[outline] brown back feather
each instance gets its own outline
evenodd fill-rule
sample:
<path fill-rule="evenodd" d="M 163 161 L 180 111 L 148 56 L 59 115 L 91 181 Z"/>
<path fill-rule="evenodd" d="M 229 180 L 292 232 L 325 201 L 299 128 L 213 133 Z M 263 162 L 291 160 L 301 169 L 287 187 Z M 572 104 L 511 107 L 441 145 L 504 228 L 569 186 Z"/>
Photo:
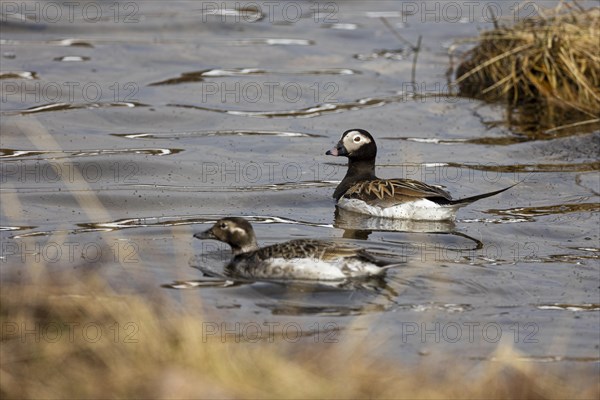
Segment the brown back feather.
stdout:
<path fill-rule="evenodd" d="M 448 200 L 452 200 L 450 194 L 444 190 L 438 187 L 426 184 L 417 180 L 405 179 L 377 179 L 375 180 L 363 181 L 354 185 L 346 192 L 345 197 L 362 199 L 368 202 L 387 203 L 400 203 L 421 198 L 441 197 Z"/>

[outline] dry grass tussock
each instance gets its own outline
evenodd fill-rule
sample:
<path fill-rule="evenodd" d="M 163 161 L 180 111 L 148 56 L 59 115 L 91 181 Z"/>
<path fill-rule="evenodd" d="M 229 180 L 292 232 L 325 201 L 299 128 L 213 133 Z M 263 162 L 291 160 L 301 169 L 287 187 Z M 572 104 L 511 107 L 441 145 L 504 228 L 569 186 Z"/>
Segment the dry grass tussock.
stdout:
<path fill-rule="evenodd" d="M 343 339 L 340 343 L 317 347 L 311 343 L 289 343 L 279 340 L 250 343 L 203 339 L 203 326 L 200 318 L 176 310 L 172 301 L 115 293 L 104 283 L 98 281 L 78 282 L 66 284 L 4 284 L 1 291 L 0 317 L 2 325 L 0 379 L 0 396 L 5 399 L 12 398 L 266 398 L 477 398 L 598 398 L 599 388 L 590 377 L 577 374 L 559 377 L 541 372 L 539 364 L 517 361 L 518 355 L 512 349 L 498 348 L 495 362 L 483 362 L 476 368 L 458 365 L 453 362 L 431 362 L 426 366 L 407 366 L 393 360 L 374 358 L 368 348 L 377 344 Z M 103 331 L 99 339 L 96 329 L 99 325 Z"/>
<path fill-rule="evenodd" d="M 462 95 L 493 101 L 507 101 L 509 106 L 516 107 L 537 104 L 537 112 L 556 114 L 557 110 L 578 115 L 578 120 L 567 122 L 582 124 L 597 124 L 600 113 L 600 7 L 584 9 L 576 2 L 561 2 L 554 10 L 543 12 L 541 8 L 538 16 L 521 20 L 509 26 L 497 23 L 495 29 L 484 32 L 476 39 L 478 44 L 464 55 L 464 60 L 457 69 L 457 83 Z"/>

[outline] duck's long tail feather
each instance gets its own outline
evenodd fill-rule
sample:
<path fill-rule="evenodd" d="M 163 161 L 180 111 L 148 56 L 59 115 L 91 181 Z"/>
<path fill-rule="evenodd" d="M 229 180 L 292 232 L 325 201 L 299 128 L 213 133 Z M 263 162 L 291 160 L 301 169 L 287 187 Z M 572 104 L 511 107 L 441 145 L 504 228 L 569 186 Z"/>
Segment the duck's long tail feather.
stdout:
<path fill-rule="evenodd" d="M 394 268 L 405 267 L 407 266 L 406 262 L 402 262 L 400 263 L 388 264 L 379 268 L 382 270 L 386 270 Z"/>
<path fill-rule="evenodd" d="M 449 200 L 447 204 L 450 205 L 454 205 L 459 206 L 469 204 L 474 202 L 478 200 L 493 196 L 508 190 L 522 182 L 517 182 L 517 183 L 502 189 L 495 191 L 486 193 L 465 198 L 461 199 L 453 200 Z"/>

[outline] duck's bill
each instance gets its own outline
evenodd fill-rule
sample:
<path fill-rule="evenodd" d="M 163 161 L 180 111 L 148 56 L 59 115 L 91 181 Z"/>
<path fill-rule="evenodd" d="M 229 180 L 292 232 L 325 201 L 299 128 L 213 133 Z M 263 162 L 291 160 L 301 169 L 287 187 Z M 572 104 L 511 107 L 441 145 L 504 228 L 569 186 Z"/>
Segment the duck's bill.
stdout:
<path fill-rule="evenodd" d="M 347 154 L 344 148 L 336 146 L 337 147 L 335 147 L 331 149 L 326 152 L 326 155 L 337 156 L 343 156 L 347 155 Z"/>
<path fill-rule="evenodd" d="M 215 239 L 215 237 L 211 229 L 208 230 L 203 232 L 200 232 L 193 235 L 195 237 L 193 238 L 202 239 Z"/>

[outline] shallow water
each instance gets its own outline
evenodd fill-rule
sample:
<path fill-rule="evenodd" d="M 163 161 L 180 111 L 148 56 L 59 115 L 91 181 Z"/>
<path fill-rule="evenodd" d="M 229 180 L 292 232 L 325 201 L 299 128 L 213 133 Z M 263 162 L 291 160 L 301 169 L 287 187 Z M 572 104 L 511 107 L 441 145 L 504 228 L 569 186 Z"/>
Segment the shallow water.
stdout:
<path fill-rule="evenodd" d="M 421 2 L 347 2 L 320 3 L 290 2 L 235 12 L 235 4 L 188 2 L 91 3 L 101 8 L 75 8 L 73 20 L 65 13 L 57 20 L 49 3 L 38 3 L 38 12 L 3 7 L 1 148 L 2 280 L 37 277 L 46 266 L 51 273 L 84 274 L 92 270 L 105 276 L 117 289 L 153 295 L 158 289 L 177 299 L 188 312 L 202 312 L 218 324 L 225 320 L 239 337 L 247 334 L 243 327 L 286 326 L 311 342 L 368 337 L 385 355 L 407 361 L 431 354 L 458 357 L 464 361 L 487 359 L 500 342 L 513 344 L 528 360 L 562 365 L 599 365 L 599 170 L 600 133 L 598 126 L 525 135 L 508 126 L 506 110 L 473 100 L 447 96 L 448 49 L 454 41 L 475 35 L 492 23 L 481 15 L 489 3 L 510 19 L 515 13 L 506 2 L 461 3 L 462 20 L 440 3 L 429 13 Z M 244 215 L 252 221 L 262 244 L 297 238 L 338 238 L 406 263 L 404 267 L 390 271 L 383 282 L 365 283 L 353 288 L 293 287 L 264 283 L 231 287 L 205 287 L 182 291 L 160 288 L 174 281 L 202 279 L 198 266 L 218 270 L 229 257 L 229 250 L 217 243 L 194 240 L 191 234 L 206 229 L 221 215 Z M 378 139 L 378 174 L 383 177 L 406 177 L 444 186 L 459 199 L 524 181 L 510 190 L 462 209 L 455 224 L 379 220 L 335 213 L 332 192 L 345 172 L 344 160 L 324 156 L 343 131 L 356 127 L 366 128 Z M 411 72 L 415 51 L 391 32 L 386 23 L 413 45 L 423 36 L 415 71 L 418 92 L 427 96 L 412 96 Z"/>

